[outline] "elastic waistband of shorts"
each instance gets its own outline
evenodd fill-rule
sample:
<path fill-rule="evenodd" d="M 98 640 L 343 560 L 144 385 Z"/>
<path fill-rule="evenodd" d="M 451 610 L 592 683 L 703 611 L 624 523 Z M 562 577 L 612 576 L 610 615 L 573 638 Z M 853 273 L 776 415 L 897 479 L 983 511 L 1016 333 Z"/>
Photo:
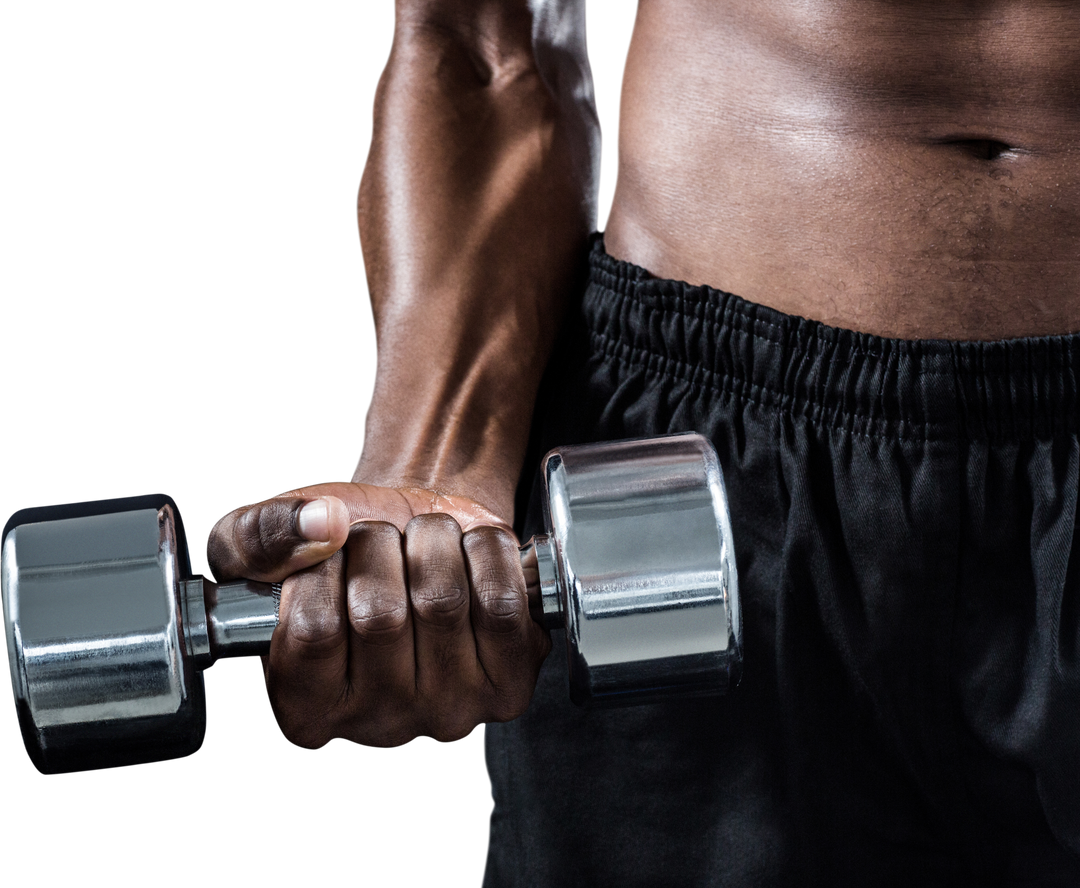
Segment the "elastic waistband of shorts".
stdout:
<path fill-rule="evenodd" d="M 655 278 L 643 269 L 608 256 L 598 235 L 590 253 L 589 282 L 582 305 L 594 352 L 661 377 L 679 379 L 716 395 L 786 412 L 809 421 L 862 434 L 930 439 L 981 438 L 1019 440 L 1077 433 L 1080 378 L 1080 334 L 994 341 L 913 340 L 891 339 L 837 328 L 786 314 L 709 287 Z"/>

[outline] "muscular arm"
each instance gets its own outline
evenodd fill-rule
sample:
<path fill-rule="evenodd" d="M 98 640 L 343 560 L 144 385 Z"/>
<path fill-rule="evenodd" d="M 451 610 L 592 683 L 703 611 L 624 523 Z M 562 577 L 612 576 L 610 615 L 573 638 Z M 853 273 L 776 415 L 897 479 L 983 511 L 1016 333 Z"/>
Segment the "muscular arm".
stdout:
<path fill-rule="evenodd" d="M 509 522 L 535 394 L 563 309 L 565 297 L 594 221 L 599 138 L 585 48 L 583 0 L 398 0 L 394 45 L 376 97 L 374 139 L 359 194 L 359 223 L 379 346 L 378 373 L 356 480 L 388 486 L 422 488 L 469 496 Z"/>
<path fill-rule="evenodd" d="M 229 513 L 215 527 L 207 551 L 218 580 L 240 577 L 283 583 L 279 621 L 265 666 L 268 690 L 281 729 L 293 742 L 314 748 L 337 736 L 373 745 L 397 745 L 423 733 L 446 741 L 463 736 L 481 722 L 514 718 L 526 709 L 550 640 L 529 616 L 524 577 L 509 524 L 534 396 L 592 219 L 597 138 L 579 0 L 399 0 L 394 47 L 377 95 L 373 146 L 360 191 L 360 224 L 379 343 L 378 375 L 363 454 L 353 482 L 311 486 Z"/>

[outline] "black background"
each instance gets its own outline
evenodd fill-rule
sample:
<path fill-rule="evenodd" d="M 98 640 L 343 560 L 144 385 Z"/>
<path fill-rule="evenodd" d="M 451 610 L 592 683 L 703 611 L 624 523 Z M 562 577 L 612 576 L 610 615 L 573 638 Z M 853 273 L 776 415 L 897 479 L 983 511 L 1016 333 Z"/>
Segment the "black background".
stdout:
<path fill-rule="evenodd" d="M 352 195 L 367 136 L 369 99 L 391 36 L 391 3 L 380 1 L 345 13 L 261 12 L 251 17 L 187 10 L 144 17 L 94 12 L 24 24 L 8 35 L 24 51 L 9 104 L 9 204 L 8 269 L 3 306 L 2 515 L 26 504 L 165 489 L 178 499 L 191 535 L 195 565 L 202 571 L 202 540 L 220 511 L 288 486 L 350 475 L 372 372 L 372 339 L 353 231 Z M 148 867 L 183 878 L 288 875 L 349 879 L 354 884 L 476 885 L 482 861 L 487 801 L 479 735 L 454 747 L 421 741 L 402 751 L 374 752 L 339 743 L 317 754 L 287 748 L 275 730 L 262 695 L 257 662 L 221 666 L 211 674 L 211 736 L 204 753 L 190 762 L 89 777 L 38 779 L 24 760 L 9 707 L 3 717 L 2 802 L 10 860 L 27 848 L 53 878 L 76 878 Z M 633 5 L 592 10 L 593 57 L 606 128 L 608 185 L 612 168 L 611 137 L 620 62 Z"/>

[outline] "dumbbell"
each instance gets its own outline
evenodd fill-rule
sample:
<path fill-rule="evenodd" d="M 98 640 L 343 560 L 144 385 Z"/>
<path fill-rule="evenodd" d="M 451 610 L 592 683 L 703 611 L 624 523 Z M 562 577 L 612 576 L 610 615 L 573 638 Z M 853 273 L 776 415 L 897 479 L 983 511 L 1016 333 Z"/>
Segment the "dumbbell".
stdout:
<path fill-rule="evenodd" d="M 191 573 L 185 534 L 177 506 L 168 496 L 155 495 L 23 510 L 12 516 L 4 531 L 0 572 L 13 688 L 25 747 L 40 772 L 55 773 L 156 761 L 190 754 L 200 747 L 206 726 L 203 671 L 219 658 L 267 653 L 277 621 L 278 587 L 250 581 L 217 584 Z M 542 469 L 546 534 L 536 536 L 520 550 L 533 618 L 565 633 L 571 699 L 582 706 L 601 706 L 722 693 L 738 682 L 741 666 L 741 620 L 728 505 L 717 456 L 706 438 L 690 435 L 566 447 L 548 453 Z"/>

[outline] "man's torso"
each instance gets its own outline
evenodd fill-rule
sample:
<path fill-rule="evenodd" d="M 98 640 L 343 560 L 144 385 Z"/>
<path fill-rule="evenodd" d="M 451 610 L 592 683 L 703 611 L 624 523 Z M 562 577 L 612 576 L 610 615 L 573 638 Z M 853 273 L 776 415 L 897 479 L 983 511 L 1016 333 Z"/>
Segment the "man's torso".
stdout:
<path fill-rule="evenodd" d="M 605 238 L 609 253 L 644 266 L 658 276 L 707 283 L 786 312 L 885 336 L 987 339 L 1080 331 L 1080 167 L 1075 150 L 1080 129 L 1080 3 L 823 0 L 794 3 L 756 0 L 641 0 L 624 82 L 618 187 Z"/>

